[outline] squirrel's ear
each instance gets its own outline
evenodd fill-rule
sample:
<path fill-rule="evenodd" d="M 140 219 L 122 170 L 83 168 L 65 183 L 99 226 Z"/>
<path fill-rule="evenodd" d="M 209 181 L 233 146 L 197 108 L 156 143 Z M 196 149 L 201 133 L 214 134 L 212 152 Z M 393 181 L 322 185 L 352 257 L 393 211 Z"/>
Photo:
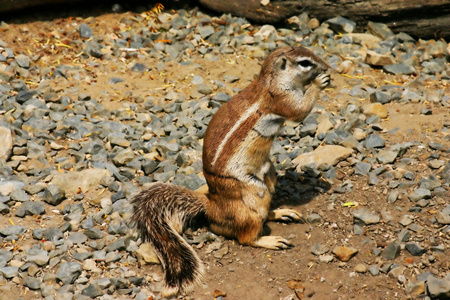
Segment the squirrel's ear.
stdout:
<path fill-rule="evenodd" d="M 275 65 L 277 68 L 277 69 L 281 70 L 285 70 L 286 68 L 287 63 L 287 59 L 284 57 L 279 57 L 276 62 Z"/>

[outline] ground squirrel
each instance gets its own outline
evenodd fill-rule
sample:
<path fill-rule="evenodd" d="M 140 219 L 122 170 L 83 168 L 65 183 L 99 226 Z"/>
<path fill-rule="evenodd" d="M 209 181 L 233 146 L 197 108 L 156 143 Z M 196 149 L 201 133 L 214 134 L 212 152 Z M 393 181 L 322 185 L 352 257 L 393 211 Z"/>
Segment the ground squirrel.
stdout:
<path fill-rule="evenodd" d="M 205 194 L 170 184 L 156 183 L 133 198 L 134 211 L 133 218 L 141 235 L 143 240 L 151 243 L 161 261 L 165 274 L 165 282 L 161 294 L 165 296 L 189 292 L 200 279 L 203 272 L 203 264 L 194 250 L 180 235 L 187 224 L 201 216 L 205 217 L 212 232 L 230 238 L 237 239 L 240 244 L 273 249 L 284 249 L 292 246 L 291 242 L 279 236 L 261 236 L 264 222 L 271 220 L 296 221 L 301 219 L 301 215 L 292 209 L 277 209 L 270 212 L 270 203 L 275 189 L 276 179 L 275 169 L 269 157 L 270 149 L 274 139 L 286 120 L 302 121 L 312 109 L 320 91 L 330 84 L 330 76 L 325 73 L 329 67 L 311 51 L 303 47 L 283 47 L 272 52 L 263 63 L 258 77 L 246 88 L 222 106 L 212 118 L 204 137 L 203 152 L 203 172 L 210 190 Z"/>

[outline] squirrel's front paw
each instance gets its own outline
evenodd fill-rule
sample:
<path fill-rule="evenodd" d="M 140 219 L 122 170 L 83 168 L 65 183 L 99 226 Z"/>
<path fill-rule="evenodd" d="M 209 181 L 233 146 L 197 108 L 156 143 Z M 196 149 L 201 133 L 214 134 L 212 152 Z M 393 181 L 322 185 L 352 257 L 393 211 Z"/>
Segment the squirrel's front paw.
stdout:
<path fill-rule="evenodd" d="M 323 89 L 330 85 L 331 79 L 330 75 L 325 73 L 322 73 L 317 76 L 316 80 L 321 88 Z"/>

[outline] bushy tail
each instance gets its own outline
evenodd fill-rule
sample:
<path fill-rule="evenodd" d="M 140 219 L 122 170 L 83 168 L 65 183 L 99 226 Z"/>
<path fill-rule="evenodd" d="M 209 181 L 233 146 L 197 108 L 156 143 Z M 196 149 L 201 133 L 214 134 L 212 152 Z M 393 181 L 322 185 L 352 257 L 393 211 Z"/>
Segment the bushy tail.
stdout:
<path fill-rule="evenodd" d="M 199 215 L 204 213 L 203 199 L 204 195 L 192 191 L 175 185 L 156 183 L 148 189 L 141 192 L 133 198 L 134 213 L 132 218 L 135 222 L 143 240 L 152 244 L 162 264 L 165 274 L 165 283 L 161 292 L 164 297 L 176 294 L 181 294 L 190 292 L 199 281 L 203 273 L 204 268 L 202 262 L 194 250 L 180 235 L 185 225 Z"/>

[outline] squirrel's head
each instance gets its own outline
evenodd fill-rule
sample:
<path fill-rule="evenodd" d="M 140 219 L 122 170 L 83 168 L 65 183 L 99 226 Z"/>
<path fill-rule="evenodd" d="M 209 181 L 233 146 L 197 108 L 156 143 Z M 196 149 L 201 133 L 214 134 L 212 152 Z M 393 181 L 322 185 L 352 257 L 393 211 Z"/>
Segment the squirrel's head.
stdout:
<path fill-rule="evenodd" d="M 261 76 L 270 76 L 272 85 L 275 84 L 272 88 L 280 89 L 288 91 L 300 91 L 305 92 L 309 84 L 320 74 L 324 72 L 330 67 L 311 51 L 303 47 L 299 46 L 297 47 L 283 47 L 272 52 L 267 58 L 263 64 L 261 70 Z"/>

